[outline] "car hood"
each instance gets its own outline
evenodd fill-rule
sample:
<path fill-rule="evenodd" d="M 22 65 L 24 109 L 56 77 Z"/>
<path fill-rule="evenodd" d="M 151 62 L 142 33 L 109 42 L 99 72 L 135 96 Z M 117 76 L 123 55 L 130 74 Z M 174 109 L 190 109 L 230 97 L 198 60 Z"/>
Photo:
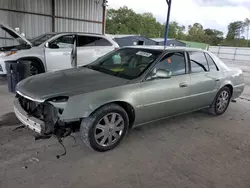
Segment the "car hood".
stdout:
<path fill-rule="evenodd" d="M 11 36 L 15 39 L 20 38 L 23 42 L 23 44 L 27 44 L 31 46 L 32 46 L 32 43 L 29 41 L 24 37 L 20 34 L 15 31 L 11 28 L 5 25 L 0 23 L 0 28 L 5 31 Z M 21 43 L 19 40 L 18 42 L 21 44 Z"/>
<path fill-rule="evenodd" d="M 23 81 L 19 82 L 16 88 L 17 93 L 27 98 L 40 102 L 42 102 L 48 99 L 59 96 L 71 96 L 90 92 L 109 88 L 118 86 L 126 84 L 128 80 L 106 74 L 86 68 L 74 68 L 51 73 L 47 73 L 30 77 L 23 80 Z"/>

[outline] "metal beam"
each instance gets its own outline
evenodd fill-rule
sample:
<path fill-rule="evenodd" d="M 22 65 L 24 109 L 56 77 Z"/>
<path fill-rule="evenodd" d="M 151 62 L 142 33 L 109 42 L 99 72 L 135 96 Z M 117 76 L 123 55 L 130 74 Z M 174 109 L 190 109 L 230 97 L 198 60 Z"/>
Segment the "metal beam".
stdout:
<path fill-rule="evenodd" d="M 37 13 L 33 12 L 23 11 L 8 9 L 0 8 L 0 10 L 11 12 L 21 13 L 34 15 L 43 16 L 49 17 L 53 17 L 53 15 L 47 14 Z M 104 23 L 102 21 L 98 21 L 85 19 L 81 19 L 68 17 L 60 16 L 54 16 L 55 18 L 59 18 L 69 20 L 81 21 L 85 22 L 96 23 L 100 24 Z"/>
<path fill-rule="evenodd" d="M 164 41 L 164 46 L 166 47 L 167 46 L 167 42 L 169 30 L 169 22 L 170 18 L 171 6 L 172 0 L 166 0 L 166 1 L 168 5 L 168 10 L 166 24 L 165 32 Z"/>
<path fill-rule="evenodd" d="M 52 5 L 52 32 L 55 32 L 55 0 L 53 0 L 51 1 Z"/>

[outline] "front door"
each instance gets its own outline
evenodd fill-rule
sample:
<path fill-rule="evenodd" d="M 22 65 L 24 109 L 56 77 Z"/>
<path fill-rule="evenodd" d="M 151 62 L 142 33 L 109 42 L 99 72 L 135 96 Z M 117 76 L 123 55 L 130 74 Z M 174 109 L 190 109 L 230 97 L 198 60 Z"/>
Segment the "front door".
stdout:
<path fill-rule="evenodd" d="M 158 70 L 164 70 L 173 72 L 171 78 L 159 78 L 147 80 L 141 83 L 141 94 L 143 99 L 143 103 L 141 107 L 140 114 L 137 114 L 142 118 L 139 118 L 139 122 L 135 122 L 138 124 L 149 121 L 155 120 L 174 115 L 182 113 L 190 110 L 189 101 L 188 97 L 189 97 L 190 90 L 189 86 L 190 82 L 190 76 L 187 71 L 186 60 L 184 52 L 173 52 L 167 54 L 161 61 L 157 63 L 151 74 L 153 75 Z"/>
<path fill-rule="evenodd" d="M 71 68 L 72 67 L 71 62 L 71 55 L 74 39 L 74 35 L 66 35 L 62 36 L 49 43 L 49 46 L 45 48 L 45 56 L 47 68 L 48 71 L 55 71 L 63 69 Z"/>

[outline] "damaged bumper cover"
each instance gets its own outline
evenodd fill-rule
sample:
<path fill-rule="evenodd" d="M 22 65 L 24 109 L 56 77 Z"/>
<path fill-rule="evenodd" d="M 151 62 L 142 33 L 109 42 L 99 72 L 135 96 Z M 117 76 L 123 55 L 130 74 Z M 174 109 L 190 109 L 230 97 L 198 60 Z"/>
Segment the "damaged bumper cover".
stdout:
<path fill-rule="evenodd" d="M 26 126 L 31 129 L 40 134 L 43 134 L 45 130 L 45 123 L 39 119 L 29 115 L 22 107 L 17 97 L 16 99 L 15 97 L 14 102 L 14 111 L 16 115 L 17 118 Z"/>

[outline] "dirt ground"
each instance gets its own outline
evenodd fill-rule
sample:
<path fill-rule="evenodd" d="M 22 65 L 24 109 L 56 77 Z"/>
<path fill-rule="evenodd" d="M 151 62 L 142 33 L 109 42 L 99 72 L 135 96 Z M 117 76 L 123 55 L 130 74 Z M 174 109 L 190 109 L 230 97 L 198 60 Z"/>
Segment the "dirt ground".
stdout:
<path fill-rule="evenodd" d="M 103 153 L 94 152 L 83 146 L 78 138 L 76 145 L 71 137 L 67 138 L 64 143 L 67 149 L 67 155 L 57 160 L 56 156 L 64 151 L 55 139 L 35 141 L 30 130 L 24 129 L 13 130 L 20 124 L 13 114 L 12 104 L 13 96 L 7 92 L 6 80 L 0 77 L 0 177 L 0 188 L 25 188 L 30 187 L 49 188 L 53 187 L 62 188 L 75 188 L 82 187 L 93 188 L 97 187 L 108 188 L 112 187 L 127 188 L 177 187 L 186 188 L 212 188 L 216 187 L 223 188 L 250 188 L 250 100 L 250 69 L 246 63 L 241 63 L 236 64 L 243 68 L 247 85 L 243 95 L 236 103 L 231 103 L 227 112 L 222 116 L 214 117 L 204 112 L 198 112 L 173 118 L 148 125 L 131 131 L 118 148 L 109 152 Z M 236 63 L 229 64 L 233 67 Z"/>

